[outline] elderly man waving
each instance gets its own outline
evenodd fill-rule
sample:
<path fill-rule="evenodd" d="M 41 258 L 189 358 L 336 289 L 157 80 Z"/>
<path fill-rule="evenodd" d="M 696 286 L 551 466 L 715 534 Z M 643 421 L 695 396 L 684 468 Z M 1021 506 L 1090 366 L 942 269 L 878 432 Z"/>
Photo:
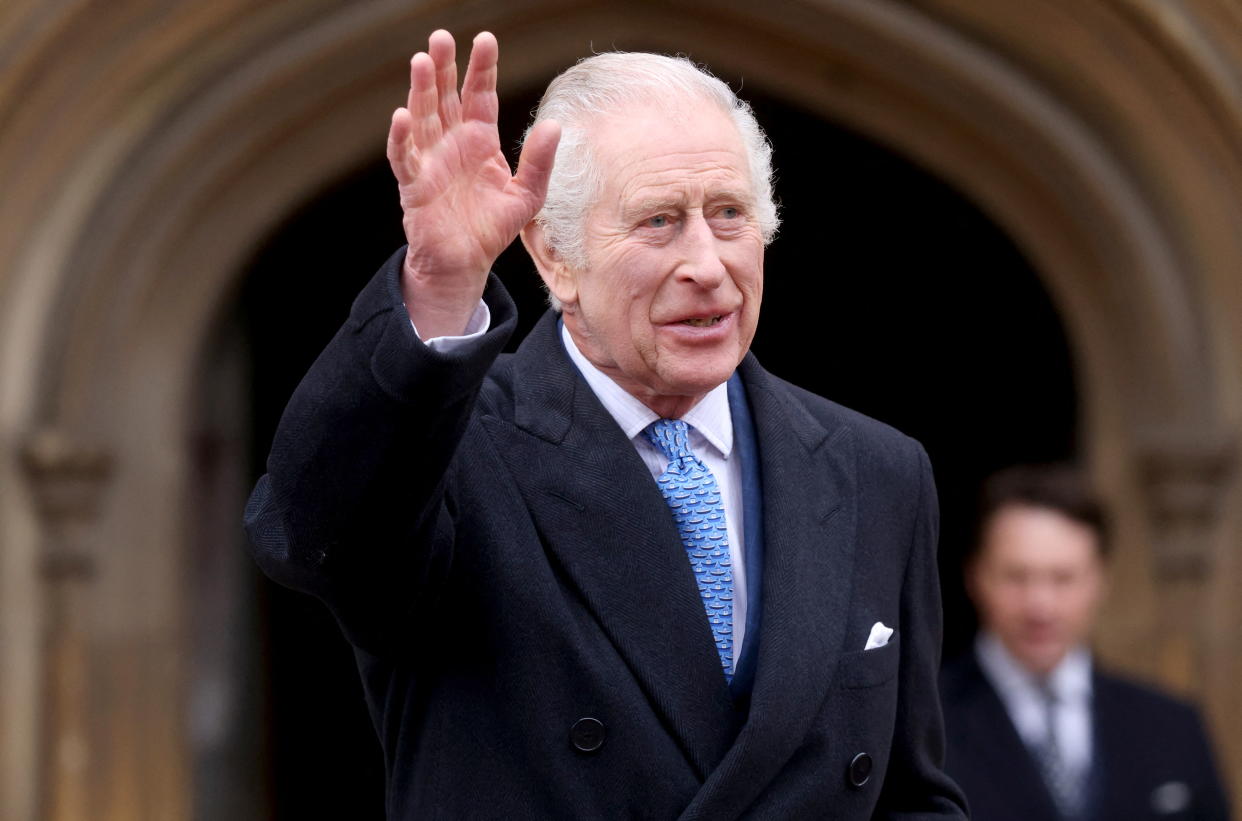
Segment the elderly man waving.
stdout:
<path fill-rule="evenodd" d="M 399 186 L 407 242 L 356 300 L 349 319 L 294 393 L 246 513 L 256 560 L 274 579 L 323 599 L 352 643 L 388 768 L 388 811 L 391 818 L 963 818 L 962 798 L 940 769 L 942 734 L 935 679 L 941 638 L 935 556 L 936 496 L 927 459 L 917 442 L 771 376 L 747 353 L 760 315 L 765 245 L 776 232 L 769 144 L 747 107 L 722 83 L 685 60 L 645 54 L 601 54 L 582 61 L 551 82 L 528 133 L 516 174 L 511 174 L 497 137 L 497 43 L 489 33 L 477 36 L 459 95 L 452 37 L 439 30 L 412 62 L 409 101 L 393 115 L 387 153 Z M 500 354 L 515 325 L 515 306 L 489 270 L 497 255 L 520 233 L 554 305 L 514 355 Z"/>

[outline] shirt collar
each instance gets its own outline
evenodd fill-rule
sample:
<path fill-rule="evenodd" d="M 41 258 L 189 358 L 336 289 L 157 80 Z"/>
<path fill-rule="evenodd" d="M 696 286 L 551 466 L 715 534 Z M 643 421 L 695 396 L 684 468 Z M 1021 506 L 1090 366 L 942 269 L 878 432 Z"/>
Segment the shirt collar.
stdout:
<path fill-rule="evenodd" d="M 981 667 L 997 689 L 1004 693 L 1010 693 L 1021 690 L 1037 690 L 1040 686 L 1039 678 L 1025 669 L 1009 652 L 997 636 L 989 631 L 981 631 L 976 640 L 976 654 Z M 1089 651 L 1084 646 L 1077 646 L 1069 651 L 1061 661 L 1045 678 L 1046 684 L 1058 698 L 1069 701 L 1089 697 L 1091 693 L 1092 662 Z"/>
<path fill-rule="evenodd" d="M 660 418 L 640 401 L 622 388 L 609 376 L 600 370 L 581 353 L 563 322 L 560 327 L 562 340 L 570 357 L 602 404 L 629 439 L 634 439 L 650 424 Z M 733 430 L 727 392 L 727 383 L 722 383 L 711 390 L 681 418 L 725 458 L 730 456 L 733 444 Z"/>

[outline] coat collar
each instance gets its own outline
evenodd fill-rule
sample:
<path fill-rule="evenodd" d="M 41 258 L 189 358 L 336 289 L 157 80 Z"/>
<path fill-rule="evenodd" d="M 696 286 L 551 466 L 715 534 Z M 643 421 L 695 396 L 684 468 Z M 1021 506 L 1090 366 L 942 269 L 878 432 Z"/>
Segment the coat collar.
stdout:
<path fill-rule="evenodd" d="M 749 354 L 740 367 L 758 441 L 764 504 L 764 558 L 758 664 L 748 717 L 735 712 L 700 604 L 697 587 L 664 501 L 637 453 L 573 367 L 556 334 L 556 317 L 549 313 L 538 324 L 513 358 L 514 425 L 497 445 L 521 481 L 526 500 L 553 561 L 563 568 L 706 784 L 689 809 L 719 806 L 731 815 L 750 803 L 798 747 L 825 697 L 842 646 L 852 583 L 856 524 L 855 449 L 849 427 L 827 426 L 810 414 L 788 386 L 767 374 Z M 744 767 L 748 778 L 730 778 Z"/>

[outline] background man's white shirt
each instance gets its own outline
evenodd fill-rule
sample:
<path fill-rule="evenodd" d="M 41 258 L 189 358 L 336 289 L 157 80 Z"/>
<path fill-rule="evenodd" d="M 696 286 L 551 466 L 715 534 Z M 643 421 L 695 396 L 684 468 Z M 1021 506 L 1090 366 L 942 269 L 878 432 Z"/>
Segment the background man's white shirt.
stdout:
<path fill-rule="evenodd" d="M 1076 647 L 1045 677 L 1046 684 L 1057 697 L 1053 715 L 1060 753 L 1064 765 L 1072 774 L 1080 775 L 1090 767 L 1093 751 L 1091 701 L 1092 689 L 1092 666 L 1090 654 L 1085 647 Z M 1041 692 L 1040 678 L 1026 670 L 1006 649 L 1001 641 L 992 633 L 984 631 L 976 639 L 975 651 L 981 668 L 998 694 L 1022 740 L 1032 748 L 1041 746 L 1047 738 L 1045 698 Z"/>

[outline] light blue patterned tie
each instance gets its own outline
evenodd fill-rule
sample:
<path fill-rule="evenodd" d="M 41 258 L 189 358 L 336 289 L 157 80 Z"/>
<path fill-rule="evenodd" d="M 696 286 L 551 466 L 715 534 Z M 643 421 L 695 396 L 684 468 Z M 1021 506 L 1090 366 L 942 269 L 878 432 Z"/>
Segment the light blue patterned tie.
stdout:
<path fill-rule="evenodd" d="M 731 681 L 733 662 L 733 579 L 723 500 L 715 478 L 707 467 L 689 448 L 687 423 L 678 419 L 659 419 L 644 430 L 648 438 L 669 460 L 668 468 L 656 479 L 661 491 L 672 512 L 696 579 L 726 679 Z"/>

